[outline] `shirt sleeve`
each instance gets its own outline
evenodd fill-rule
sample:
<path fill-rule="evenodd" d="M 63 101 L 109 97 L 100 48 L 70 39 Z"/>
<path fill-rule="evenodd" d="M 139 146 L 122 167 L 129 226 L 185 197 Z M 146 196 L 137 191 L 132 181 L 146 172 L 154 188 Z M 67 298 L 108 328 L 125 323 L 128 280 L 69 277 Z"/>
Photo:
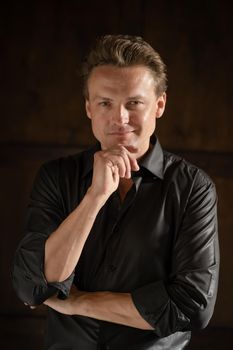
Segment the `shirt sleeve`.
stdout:
<path fill-rule="evenodd" d="M 204 328 L 208 323 L 213 313 L 217 291 L 219 267 L 219 251 L 217 225 L 217 211 L 216 207 L 217 197 L 214 185 L 208 177 L 199 170 L 193 182 L 193 185 L 187 200 L 185 209 L 180 222 L 173 245 L 171 264 L 171 271 L 167 281 L 158 281 L 139 288 L 132 292 L 132 298 L 135 305 L 142 317 L 154 328 L 154 332 L 160 337 L 164 337 L 178 331 L 185 331 L 194 328 Z"/>
<path fill-rule="evenodd" d="M 13 286 L 19 298 L 25 303 L 29 305 L 38 305 L 42 303 L 48 298 L 58 292 L 59 297 L 67 297 L 73 281 L 74 273 L 67 280 L 60 282 L 48 283 L 44 275 L 44 259 L 45 243 L 48 237 L 60 224 L 65 218 L 64 211 L 58 185 L 59 161 L 52 161 L 42 166 L 39 171 L 34 182 L 29 204 L 27 210 L 25 228 L 26 232 L 17 249 L 15 255 L 12 268 L 12 276 Z"/>

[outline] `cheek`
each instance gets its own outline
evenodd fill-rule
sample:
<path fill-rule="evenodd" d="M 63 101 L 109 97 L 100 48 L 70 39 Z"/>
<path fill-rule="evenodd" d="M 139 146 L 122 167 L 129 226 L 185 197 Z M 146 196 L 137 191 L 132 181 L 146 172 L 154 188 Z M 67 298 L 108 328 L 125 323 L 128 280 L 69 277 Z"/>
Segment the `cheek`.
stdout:
<path fill-rule="evenodd" d="M 105 130 L 107 126 L 108 121 L 106 117 L 105 119 L 104 116 L 100 114 L 96 114 L 93 118 L 92 116 L 92 128 L 94 133 L 97 134 L 101 135 L 100 134 L 104 133 Z"/>
<path fill-rule="evenodd" d="M 145 130 L 150 130 L 155 128 L 156 119 L 155 114 L 154 108 L 153 110 L 150 110 L 143 114 L 142 119 L 142 128 L 147 129 Z"/>

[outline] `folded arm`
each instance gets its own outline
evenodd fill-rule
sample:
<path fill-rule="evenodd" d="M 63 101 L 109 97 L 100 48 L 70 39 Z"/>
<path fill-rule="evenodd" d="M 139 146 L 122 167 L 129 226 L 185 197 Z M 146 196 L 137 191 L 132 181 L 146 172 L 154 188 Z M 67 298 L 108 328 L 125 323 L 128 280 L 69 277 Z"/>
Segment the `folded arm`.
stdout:
<path fill-rule="evenodd" d="M 66 300 L 62 300 L 54 296 L 45 301 L 44 304 L 63 314 L 72 315 L 78 315 L 85 316 L 101 320 L 124 325 L 146 330 L 151 330 L 154 328 L 144 320 L 136 308 L 132 300 L 130 293 L 97 292 L 86 292 L 78 291 L 73 285 L 70 295 Z"/>
<path fill-rule="evenodd" d="M 46 301 L 47 305 L 62 313 L 82 315 L 111 322 L 123 324 L 142 329 L 152 329 L 160 337 L 167 336 L 178 331 L 186 331 L 195 328 L 202 328 L 207 325 L 213 313 L 216 298 L 218 282 L 219 260 L 216 208 L 216 195 L 214 185 L 199 173 L 195 180 L 185 207 L 185 214 L 181 219 L 181 223 L 176 235 L 173 246 L 171 260 L 171 270 L 166 280 L 156 280 L 132 290 L 131 294 L 106 292 L 82 292 L 72 300 L 72 296 L 65 301 L 54 298 Z"/>
<path fill-rule="evenodd" d="M 91 185 L 79 200 L 77 206 L 71 212 L 72 201 L 67 204 L 70 199 L 70 193 L 65 190 L 74 184 L 73 164 L 65 163 L 61 166 L 59 160 L 50 162 L 41 167 L 35 180 L 27 214 L 26 229 L 27 233 L 20 243 L 16 252 L 12 272 L 12 278 L 14 287 L 20 299 L 29 305 L 39 305 L 58 290 L 67 296 L 73 281 L 74 271 L 98 213 L 113 192 L 118 188 L 120 177 L 130 178 L 131 170 L 138 170 L 137 160 L 122 146 L 109 150 L 96 152 L 94 158 L 93 176 Z M 80 182 L 81 170 L 77 169 L 75 177 L 77 187 Z M 65 170 L 67 165 L 71 171 Z M 76 168 L 81 164 L 77 163 Z"/>

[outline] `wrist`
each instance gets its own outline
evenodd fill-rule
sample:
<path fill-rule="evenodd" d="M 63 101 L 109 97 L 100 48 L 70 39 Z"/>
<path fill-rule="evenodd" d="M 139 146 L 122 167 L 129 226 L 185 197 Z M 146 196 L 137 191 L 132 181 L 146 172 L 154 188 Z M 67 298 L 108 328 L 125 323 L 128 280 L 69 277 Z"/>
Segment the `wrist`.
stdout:
<path fill-rule="evenodd" d="M 75 314 L 87 317 L 91 317 L 92 313 L 93 315 L 92 306 L 93 292 L 84 292 L 78 296 L 78 300 L 75 306 Z"/>
<path fill-rule="evenodd" d="M 96 192 L 91 185 L 87 191 L 86 196 L 96 207 L 101 208 L 106 202 L 109 197 L 110 196 L 102 193 L 96 193 Z"/>

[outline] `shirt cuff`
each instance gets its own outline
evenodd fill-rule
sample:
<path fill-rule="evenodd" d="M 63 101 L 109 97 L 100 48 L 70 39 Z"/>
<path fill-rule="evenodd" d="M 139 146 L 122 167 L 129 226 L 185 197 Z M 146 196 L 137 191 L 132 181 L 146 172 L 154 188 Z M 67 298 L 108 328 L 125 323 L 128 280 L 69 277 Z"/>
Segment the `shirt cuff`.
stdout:
<path fill-rule="evenodd" d="M 69 295 L 71 287 L 73 283 L 74 277 L 74 271 L 67 279 L 61 282 L 58 282 L 48 283 L 48 287 L 49 286 L 56 288 L 58 291 L 58 295 L 56 296 L 60 299 L 66 299 Z"/>
<path fill-rule="evenodd" d="M 185 316 L 177 306 L 171 299 L 168 293 L 163 281 L 159 281 L 144 286 L 139 288 L 135 290 L 131 293 L 132 299 L 136 307 L 140 314 L 154 329 L 155 334 L 160 337 L 164 337 L 169 335 L 177 331 L 186 331 L 190 322 L 189 318 Z"/>

